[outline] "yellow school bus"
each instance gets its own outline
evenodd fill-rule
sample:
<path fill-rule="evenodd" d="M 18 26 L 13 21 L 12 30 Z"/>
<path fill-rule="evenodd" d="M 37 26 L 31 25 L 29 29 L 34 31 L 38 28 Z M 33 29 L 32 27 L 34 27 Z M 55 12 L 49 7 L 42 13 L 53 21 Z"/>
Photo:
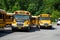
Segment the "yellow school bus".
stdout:
<path fill-rule="evenodd" d="M 7 25 L 12 26 L 11 23 L 12 25 L 14 18 L 13 20 L 13 15 L 11 14 L 6 14 L 8 13 L 4 10 L 0 9 L 0 28 L 5 28 Z"/>
<path fill-rule="evenodd" d="M 6 12 L 5 10 L 0 9 L 0 28 L 4 28 L 6 26 L 5 22 L 5 18 Z"/>
<path fill-rule="evenodd" d="M 13 16 L 14 13 L 6 13 L 5 20 L 6 27 L 7 26 L 11 26 L 11 24 L 12 24 L 14 19 Z"/>
<path fill-rule="evenodd" d="M 30 31 L 31 27 L 31 13 L 27 11 L 19 10 L 14 12 L 15 14 L 13 16 L 14 18 L 14 22 L 12 24 L 13 28 L 12 26 L 12 31 L 14 31 L 18 29 L 29 31 Z"/>
<path fill-rule="evenodd" d="M 52 26 L 51 15 L 49 14 L 40 14 L 38 20 L 39 18 L 39 24 L 40 28 L 52 28 Z"/>
<path fill-rule="evenodd" d="M 38 25 L 38 16 L 32 16 L 31 20 L 33 21 L 31 21 L 32 25 L 31 23 L 32 27 L 37 27 L 39 30 L 40 28 Z"/>

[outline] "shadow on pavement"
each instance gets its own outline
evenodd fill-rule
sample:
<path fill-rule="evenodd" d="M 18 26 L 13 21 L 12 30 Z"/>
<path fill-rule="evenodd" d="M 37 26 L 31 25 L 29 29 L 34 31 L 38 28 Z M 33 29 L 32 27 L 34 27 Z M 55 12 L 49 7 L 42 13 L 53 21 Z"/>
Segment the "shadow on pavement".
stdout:
<path fill-rule="evenodd" d="M 10 30 L 0 30 L 0 37 L 2 37 L 12 33 L 12 31 Z"/>
<path fill-rule="evenodd" d="M 18 32 L 32 32 L 39 31 L 41 30 L 35 27 L 32 27 L 29 31 L 27 30 L 18 30 Z"/>
<path fill-rule="evenodd" d="M 53 27 L 51 28 L 40 28 L 42 29 L 49 30 L 53 30 L 57 29 Z"/>
<path fill-rule="evenodd" d="M 35 27 L 33 27 L 30 32 L 40 31 L 41 30 Z"/>

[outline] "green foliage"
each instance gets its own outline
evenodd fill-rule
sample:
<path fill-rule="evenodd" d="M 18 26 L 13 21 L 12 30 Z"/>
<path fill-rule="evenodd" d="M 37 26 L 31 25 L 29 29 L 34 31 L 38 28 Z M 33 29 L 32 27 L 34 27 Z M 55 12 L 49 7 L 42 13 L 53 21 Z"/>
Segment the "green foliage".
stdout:
<path fill-rule="evenodd" d="M 13 12 L 17 10 L 26 10 L 30 12 L 31 12 L 32 15 L 38 15 L 44 13 L 46 13 L 51 14 L 53 19 L 60 17 L 60 13 L 59 15 L 60 11 L 60 0 L 0 0 L 0 9 L 3 9 L 7 11 L 8 12 Z M 58 6 L 58 4 L 59 4 L 59 5 Z M 57 10 L 57 11 L 56 12 L 56 10 Z"/>
<path fill-rule="evenodd" d="M 60 12 L 56 10 L 52 12 L 52 18 L 55 19 L 60 18 Z"/>
<path fill-rule="evenodd" d="M 35 14 L 36 10 L 37 12 L 37 8 L 36 4 L 32 3 L 30 4 L 29 5 L 29 6 L 27 10 L 34 14 Z"/>

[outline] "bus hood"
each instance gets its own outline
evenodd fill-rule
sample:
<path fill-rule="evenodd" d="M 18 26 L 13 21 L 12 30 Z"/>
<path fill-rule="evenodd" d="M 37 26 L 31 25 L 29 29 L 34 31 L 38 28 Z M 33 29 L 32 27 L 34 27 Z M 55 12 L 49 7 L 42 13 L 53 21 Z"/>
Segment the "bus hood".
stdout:
<path fill-rule="evenodd" d="M 41 24 L 46 23 L 51 24 L 51 20 L 40 20 L 39 23 L 43 23 Z"/>

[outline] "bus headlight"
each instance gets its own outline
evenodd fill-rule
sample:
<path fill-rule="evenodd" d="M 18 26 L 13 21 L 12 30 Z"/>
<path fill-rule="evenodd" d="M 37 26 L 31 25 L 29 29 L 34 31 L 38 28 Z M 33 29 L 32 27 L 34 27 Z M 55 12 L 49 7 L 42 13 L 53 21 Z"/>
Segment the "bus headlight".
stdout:
<path fill-rule="evenodd" d="M 26 25 L 24 26 L 28 26 L 30 25 Z"/>
<path fill-rule="evenodd" d="M 12 24 L 12 26 L 16 27 L 17 25 L 16 24 Z"/>
<path fill-rule="evenodd" d="M 23 25 L 27 27 L 30 25 Z"/>
<path fill-rule="evenodd" d="M 43 25 L 45 24 L 41 24 L 39 25 Z"/>

